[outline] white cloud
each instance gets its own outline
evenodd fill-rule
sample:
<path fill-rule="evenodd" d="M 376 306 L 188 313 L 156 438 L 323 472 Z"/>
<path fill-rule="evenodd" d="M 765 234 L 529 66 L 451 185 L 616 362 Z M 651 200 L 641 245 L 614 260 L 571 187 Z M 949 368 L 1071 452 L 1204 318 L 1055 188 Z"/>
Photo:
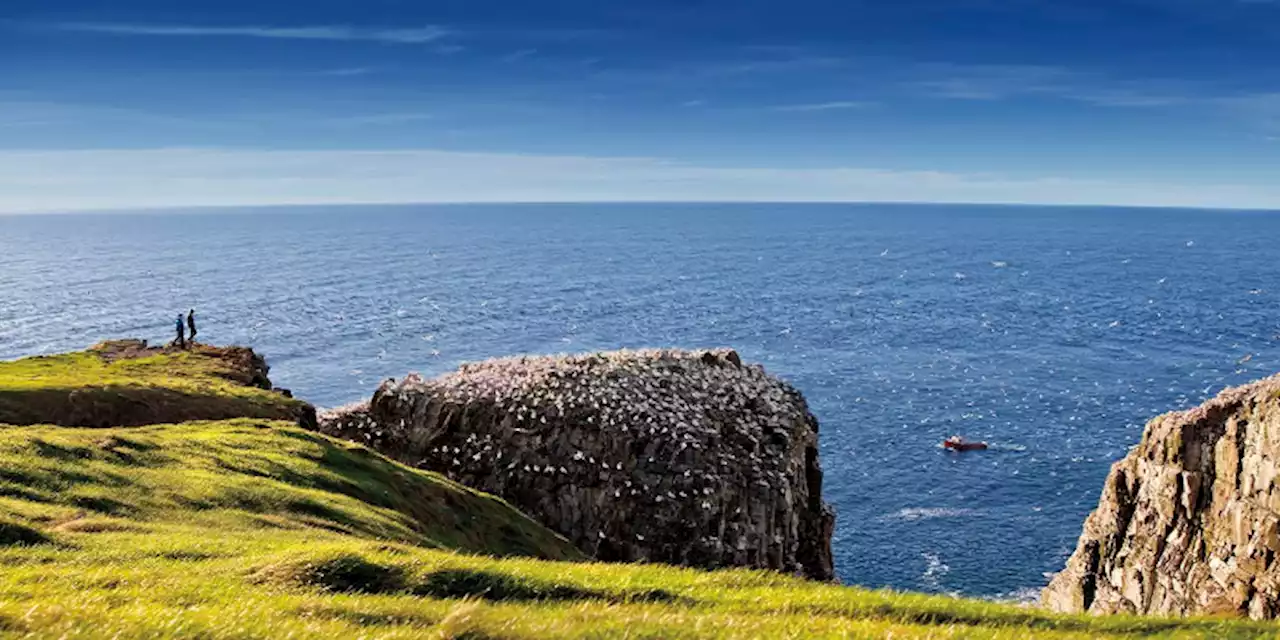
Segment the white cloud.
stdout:
<path fill-rule="evenodd" d="M 936 63 L 920 65 L 917 72 L 926 78 L 908 83 L 914 88 L 932 97 L 966 100 L 991 101 L 1023 96 L 1042 96 L 1107 107 L 1136 108 L 1162 107 L 1195 101 L 1193 87 L 1182 81 L 1154 79 L 1117 79 L 1100 74 L 1050 66 L 1024 65 L 963 65 Z"/>
<path fill-rule="evenodd" d="M 395 125 L 430 120 L 434 118 L 433 114 L 414 112 L 391 112 L 360 115 L 343 116 L 320 119 L 320 124 L 345 125 Z"/>
<path fill-rule="evenodd" d="M 50 102 L 38 100 L 0 100 L 0 121 L 9 123 L 27 121 L 51 124 L 61 124 L 91 121 L 104 126 L 117 126 L 125 124 L 150 126 L 163 125 L 195 126 L 203 123 L 201 119 L 161 114 L 133 108 L 102 105 L 88 105 L 69 103 Z"/>
<path fill-rule="evenodd" d="M 369 75 L 374 72 L 374 69 L 367 67 L 349 67 L 345 68 L 338 68 L 316 71 L 314 75 L 338 77 L 348 77 Z"/>
<path fill-rule="evenodd" d="M 123 126 L 149 128 L 160 126 L 181 127 L 186 131 L 221 131 L 251 128 L 257 129 L 282 124 L 319 127 L 384 126 L 405 125 L 435 119 L 433 114 L 421 111 L 380 111 L 348 113 L 314 113 L 302 110 L 240 114 L 223 114 L 221 118 L 211 119 L 170 115 L 137 109 L 95 105 L 31 101 L 7 101 L 0 99 L 0 127 L 11 127 L 23 125 L 62 125 L 91 122 L 104 127 Z"/>
<path fill-rule="evenodd" d="M 178 148 L 142 150 L 0 151 L 0 211 L 54 211 L 121 208 L 346 203 L 588 201 L 909 201 L 1140 205 L 1280 208 L 1280 187 L 1221 184 L 1153 184 L 1056 178 L 1020 179 L 989 175 L 835 167 L 810 169 L 752 168 L 694 165 L 649 158 L 613 158 L 452 152 L 433 150 L 364 151 L 324 151 Z"/>
<path fill-rule="evenodd" d="M 1039 91 L 1061 85 L 1063 79 L 1071 75 L 1067 70 L 1061 68 L 1029 65 L 959 65 L 943 63 L 920 65 L 919 73 L 927 78 L 910 84 L 927 94 L 935 97 L 968 100 L 998 100 L 1015 95 Z"/>
<path fill-rule="evenodd" d="M 852 109 L 867 107 L 871 103 L 854 101 L 835 101 L 831 102 L 785 105 L 776 106 L 771 108 L 771 110 L 785 112 L 811 112 L 837 110 Z"/>
<path fill-rule="evenodd" d="M 502 57 L 503 62 L 514 62 L 535 56 L 540 51 L 535 48 L 527 48 L 525 49 L 518 50 Z"/>
<path fill-rule="evenodd" d="M 194 25 L 155 25 L 120 23 L 64 23 L 55 26 L 60 30 L 130 36 L 238 37 L 280 39 L 341 41 L 368 41 L 398 44 L 419 44 L 435 42 L 450 34 L 449 30 L 436 26 L 426 26 L 418 28 L 370 28 L 346 26 L 210 26 Z"/>
<path fill-rule="evenodd" d="M 1232 97 L 1218 99 L 1217 103 L 1235 115 L 1268 131 L 1275 132 L 1280 131 L 1280 92 L 1241 95 Z"/>

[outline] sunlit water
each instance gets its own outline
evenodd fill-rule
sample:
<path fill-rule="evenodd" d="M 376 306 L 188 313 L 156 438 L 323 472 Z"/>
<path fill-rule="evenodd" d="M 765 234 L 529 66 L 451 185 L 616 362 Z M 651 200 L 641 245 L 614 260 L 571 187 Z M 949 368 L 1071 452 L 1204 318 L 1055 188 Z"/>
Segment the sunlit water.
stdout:
<path fill-rule="evenodd" d="M 129 336 L 168 340 L 173 316 L 195 306 L 205 341 L 251 344 L 269 357 L 274 381 L 325 407 L 363 398 L 385 377 L 445 372 L 466 360 L 523 352 L 543 353 L 648 346 L 730 346 L 801 388 L 820 420 L 826 497 L 839 511 L 835 548 L 839 576 L 848 583 L 1000 597 L 1028 594 L 1061 566 L 1101 488 L 1108 466 L 1138 440 L 1142 423 L 1156 414 L 1197 403 L 1217 390 L 1279 370 L 1280 215 L 1217 212 L 975 207 L 764 205 L 595 205 L 302 209 L 189 214 L 0 217 L 0 359 L 79 348 L 103 338 Z M 954 432 L 993 443 L 992 451 L 959 455 L 942 452 L 938 442 Z"/>

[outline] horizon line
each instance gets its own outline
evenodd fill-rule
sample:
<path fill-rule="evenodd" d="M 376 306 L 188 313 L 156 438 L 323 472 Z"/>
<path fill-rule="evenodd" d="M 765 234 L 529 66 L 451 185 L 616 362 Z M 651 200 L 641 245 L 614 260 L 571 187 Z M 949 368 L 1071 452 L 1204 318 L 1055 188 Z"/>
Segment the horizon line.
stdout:
<path fill-rule="evenodd" d="M 982 207 L 1052 209 L 1089 209 L 1158 210 L 1215 213 L 1280 213 L 1280 207 L 1162 205 L 1148 204 L 1001 202 L 881 200 L 654 200 L 635 199 L 631 200 L 538 200 L 486 201 L 482 200 L 375 202 L 314 202 L 218 205 L 194 205 L 64 208 L 41 210 L 0 211 L 0 217 L 83 215 L 177 215 L 207 213 L 247 213 L 251 210 L 271 209 L 276 210 L 313 208 L 342 209 L 365 207 L 398 208 L 406 207 L 532 206 L 649 205 L 732 205 L 885 206 Z"/>

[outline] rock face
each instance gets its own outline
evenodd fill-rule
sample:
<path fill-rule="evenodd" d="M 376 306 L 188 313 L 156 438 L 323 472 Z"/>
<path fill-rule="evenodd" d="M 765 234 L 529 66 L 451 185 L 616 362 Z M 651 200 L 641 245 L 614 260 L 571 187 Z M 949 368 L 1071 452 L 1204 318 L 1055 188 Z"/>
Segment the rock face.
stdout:
<path fill-rule="evenodd" d="M 321 414 L 321 432 L 361 442 L 400 461 L 440 472 L 472 488 L 498 495 L 573 542 L 578 548 L 602 561 L 648 561 L 710 568 L 736 566 L 773 569 L 825 580 L 834 578 L 830 542 L 835 516 L 821 498 L 822 473 L 816 450 L 818 425 L 798 391 L 765 373 L 761 367 L 743 365 L 734 351 L 636 351 L 562 357 L 511 358 L 464 365 L 459 371 L 430 381 L 414 377 L 383 383 L 370 402 Z"/>
<path fill-rule="evenodd" d="M 1098 507 L 1087 520 L 1076 551 L 1041 596 L 1044 606 L 1063 612 L 1126 613 L 1177 615 L 1230 613 L 1268 620 L 1280 614 L 1280 457 L 1280 375 L 1250 385 L 1228 390 L 1194 410 L 1167 414 L 1148 423 L 1141 443 L 1112 467 Z"/>

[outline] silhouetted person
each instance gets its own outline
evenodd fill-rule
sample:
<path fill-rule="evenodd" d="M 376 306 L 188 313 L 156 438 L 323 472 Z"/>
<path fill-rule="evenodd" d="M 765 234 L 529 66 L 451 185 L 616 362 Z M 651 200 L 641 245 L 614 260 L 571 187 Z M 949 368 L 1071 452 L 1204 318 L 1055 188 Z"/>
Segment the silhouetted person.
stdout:
<path fill-rule="evenodd" d="M 187 315 L 186 321 L 189 332 L 188 338 L 194 345 L 197 332 L 194 316 L 194 309 L 191 309 Z"/>
<path fill-rule="evenodd" d="M 184 348 L 186 347 L 186 342 L 184 334 L 184 329 L 183 318 L 181 314 L 178 314 L 176 321 L 176 333 L 177 331 L 176 343 L 179 347 Z"/>

